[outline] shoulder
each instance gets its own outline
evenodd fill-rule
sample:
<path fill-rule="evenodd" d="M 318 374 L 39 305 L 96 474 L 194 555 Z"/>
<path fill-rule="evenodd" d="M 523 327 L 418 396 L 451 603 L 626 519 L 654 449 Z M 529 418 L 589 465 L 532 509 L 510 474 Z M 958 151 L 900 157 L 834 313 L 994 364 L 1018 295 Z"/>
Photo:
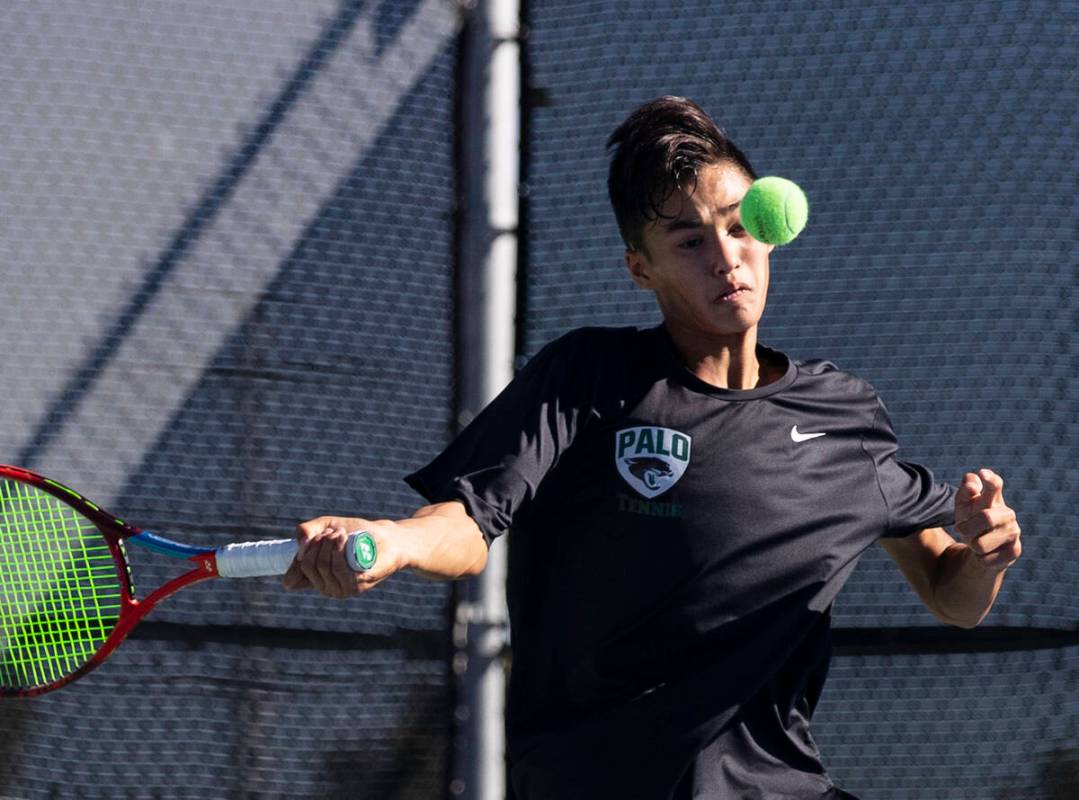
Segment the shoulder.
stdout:
<path fill-rule="evenodd" d="M 648 335 L 651 331 L 630 327 L 612 327 L 589 326 L 576 328 L 564 333 L 541 346 L 537 354 L 548 351 L 563 352 L 573 352 L 581 349 L 602 348 L 614 349 L 629 346 L 636 340 Z"/>
<path fill-rule="evenodd" d="M 859 415 L 867 417 L 867 422 L 876 418 L 881 402 L 880 397 L 875 387 L 864 377 L 854 372 L 840 368 L 834 361 L 825 359 L 794 360 L 798 371 L 798 378 L 796 385 L 802 393 L 810 395 L 814 400 L 857 409 Z"/>
<path fill-rule="evenodd" d="M 655 337 L 653 332 L 632 327 L 605 327 L 593 326 L 573 329 L 542 345 L 536 353 L 524 361 L 526 365 L 554 363 L 585 369 L 616 363 L 648 346 Z"/>
<path fill-rule="evenodd" d="M 618 408 L 618 400 L 642 383 L 654 381 L 662 363 L 657 354 L 661 352 L 661 342 L 655 329 L 640 329 L 633 327 L 581 327 L 563 334 L 545 345 L 519 369 L 516 378 L 534 387 L 543 387 L 545 392 L 555 391 L 567 402 L 601 413 L 612 404 Z"/>
<path fill-rule="evenodd" d="M 848 370 L 841 369 L 834 361 L 825 359 L 794 360 L 800 376 L 814 383 L 846 391 L 850 394 L 877 397 L 877 392 L 874 386 L 862 376 Z"/>

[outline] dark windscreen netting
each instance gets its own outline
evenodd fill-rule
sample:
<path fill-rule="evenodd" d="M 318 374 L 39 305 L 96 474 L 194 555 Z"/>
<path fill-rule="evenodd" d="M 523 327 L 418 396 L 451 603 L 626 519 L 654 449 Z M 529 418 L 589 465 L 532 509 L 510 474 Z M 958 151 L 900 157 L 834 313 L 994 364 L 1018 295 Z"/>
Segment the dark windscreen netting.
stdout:
<path fill-rule="evenodd" d="M 1079 625 L 1072 529 L 1077 495 L 1075 215 L 1076 153 L 1075 6 L 1064 2 L 858 3 L 538 2 L 529 3 L 527 167 L 527 313 L 524 348 L 529 354 L 570 328 L 583 325 L 651 325 L 659 320 L 652 295 L 634 288 L 622 261 L 622 247 L 606 194 L 605 139 L 634 107 L 663 93 L 690 96 L 706 108 L 746 153 L 760 175 L 780 174 L 801 184 L 810 199 L 810 225 L 797 241 L 771 255 L 771 286 L 759 340 L 796 358 L 825 358 L 871 382 L 884 398 L 899 436 L 901 457 L 929 465 L 939 479 L 959 484 L 965 471 L 989 467 L 1004 475 L 1006 500 L 1019 514 L 1025 548 L 986 620 L 975 630 L 944 629 L 928 612 L 883 550 L 871 547 L 836 602 L 832 622 L 843 635 L 813 728 L 836 783 L 872 798 L 1072 797 L 1079 788 L 1079 714 L 1074 634 Z M 1073 645 L 1012 653 L 1038 636 Z"/>
<path fill-rule="evenodd" d="M 136 525 L 195 544 L 290 536 L 296 523 L 324 513 L 380 518 L 406 515 L 422 501 L 400 480 L 446 443 L 452 416 L 453 104 L 458 12 L 445 1 L 155 3 L 79 2 L 6 4 L 0 12 L 0 275 L 6 296 L 4 404 L 0 405 L 0 462 L 19 464 L 64 482 Z M 81 682 L 32 701 L 5 701 L 0 712 L 0 797 L 442 797 L 448 772 L 452 682 L 447 585 L 399 575 L 364 597 L 345 603 L 282 590 L 275 578 L 208 584 L 180 593 L 151 614 L 109 662 Z M 145 594 L 184 566 L 131 546 L 136 588 Z"/>
<path fill-rule="evenodd" d="M 1072 798 L 1079 783 L 1079 756 L 1076 752 L 1079 674 L 1079 648 L 1072 646 L 1049 649 L 967 653 L 923 653 L 888 655 L 841 655 L 833 659 L 828 681 L 814 719 L 814 736 L 834 781 L 861 797 L 924 800 L 932 798 L 981 798 L 997 800 L 1016 798 Z"/>
<path fill-rule="evenodd" d="M 340 646 L 312 648 L 143 639 L 127 642 L 107 665 L 84 680 L 35 701 L 5 701 L 0 741 L 0 772 L 5 798 L 56 797 L 245 798 L 268 797 L 383 797 L 436 798 L 444 796 L 447 724 L 445 670 L 438 661 L 402 658 L 401 652 L 351 650 Z"/>

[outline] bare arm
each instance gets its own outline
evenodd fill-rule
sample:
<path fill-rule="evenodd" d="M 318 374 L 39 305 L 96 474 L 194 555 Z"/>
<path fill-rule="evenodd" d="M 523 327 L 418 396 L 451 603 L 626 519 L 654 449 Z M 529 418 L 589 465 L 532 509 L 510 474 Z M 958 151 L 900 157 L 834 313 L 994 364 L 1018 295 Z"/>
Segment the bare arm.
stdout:
<path fill-rule="evenodd" d="M 965 541 L 959 543 L 942 528 L 926 529 L 903 538 L 879 540 L 928 609 L 942 622 L 965 628 L 975 628 L 989 614 L 1001 587 L 1004 573 L 1021 555 L 1020 531 L 1014 511 L 1005 504 L 1002 497 L 1003 478 L 991 471 L 982 469 L 977 473 L 967 473 L 956 499 L 956 529 Z"/>
<path fill-rule="evenodd" d="M 953 620 L 946 617 L 937 606 L 935 594 L 935 578 L 940 560 L 949 547 L 959 545 L 943 528 L 929 528 L 902 538 L 883 538 L 877 542 L 890 556 L 928 610 L 940 621 L 946 624 L 958 624 Z"/>
<path fill-rule="evenodd" d="M 297 526 L 296 535 L 299 546 L 296 558 L 282 581 L 286 589 L 296 590 L 312 588 L 327 596 L 341 598 L 365 592 L 399 570 L 411 570 L 430 579 L 451 580 L 480 574 L 486 563 L 488 544 L 461 502 L 453 501 L 420 507 L 410 518 L 395 521 L 327 516 L 308 521 Z M 359 530 L 368 531 L 376 542 L 377 560 L 371 570 L 355 574 L 348 566 L 344 552 L 348 534 Z"/>
<path fill-rule="evenodd" d="M 417 510 L 412 517 L 395 523 L 410 544 L 411 554 L 406 568 L 432 579 L 454 579 L 478 575 L 486 565 L 488 546 L 479 528 L 460 501 L 455 501 L 425 506 Z"/>
<path fill-rule="evenodd" d="M 951 624 L 966 628 L 976 627 L 988 615 L 1003 582 L 1004 572 L 989 570 L 981 564 L 974 550 L 969 545 L 956 543 L 943 554 L 938 565 L 936 577 L 936 603 L 942 619 Z"/>
<path fill-rule="evenodd" d="M 935 577 L 936 603 L 941 612 L 963 627 L 976 627 L 989 612 L 1001 587 L 1005 571 L 1021 556 L 1021 530 L 1014 510 L 1007 506 L 1002 496 L 1003 478 L 991 470 L 983 469 L 975 473 L 967 473 L 956 497 L 956 530 L 965 542 L 949 547 L 940 560 Z"/>

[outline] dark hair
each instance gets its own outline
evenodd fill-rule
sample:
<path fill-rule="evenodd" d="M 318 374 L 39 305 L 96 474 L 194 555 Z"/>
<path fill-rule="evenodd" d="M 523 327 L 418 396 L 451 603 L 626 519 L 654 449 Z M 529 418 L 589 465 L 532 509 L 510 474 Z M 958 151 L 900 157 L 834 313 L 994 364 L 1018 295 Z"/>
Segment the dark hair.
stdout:
<path fill-rule="evenodd" d="M 616 129 L 607 141 L 607 151 L 613 150 L 608 177 L 608 192 L 623 240 L 629 249 L 642 250 L 644 226 L 662 216 L 661 207 L 675 190 L 693 192 L 700 167 L 727 162 L 739 168 L 752 181 L 758 177 L 745 156 L 699 105 L 683 97 L 663 96 L 640 106 Z"/>

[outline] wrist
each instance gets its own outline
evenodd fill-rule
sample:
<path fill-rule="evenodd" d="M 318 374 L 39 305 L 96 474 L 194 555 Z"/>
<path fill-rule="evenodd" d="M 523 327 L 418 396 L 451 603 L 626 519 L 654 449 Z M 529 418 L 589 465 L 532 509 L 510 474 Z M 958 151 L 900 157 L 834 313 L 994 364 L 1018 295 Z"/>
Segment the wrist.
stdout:
<path fill-rule="evenodd" d="M 945 622 L 967 628 L 977 626 L 990 610 L 1001 584 L 1002 573 L 984 565 L 973 550 L 967 544 L 957 543 L 947 548 L 941 556 L 933 587 L 935 614 Z"/>
<path fill-rule="evenodd" d="M 417 538 L 410 529 L 399 521 L 387 521 L 380 522 L 380 533 L 387 539 L 392 541 L 392 547 L 397 559 L 396 569 L 401 570 L 415 569 L 418 565 L 420 560 L 419 556 L 416 552 Z"/>

